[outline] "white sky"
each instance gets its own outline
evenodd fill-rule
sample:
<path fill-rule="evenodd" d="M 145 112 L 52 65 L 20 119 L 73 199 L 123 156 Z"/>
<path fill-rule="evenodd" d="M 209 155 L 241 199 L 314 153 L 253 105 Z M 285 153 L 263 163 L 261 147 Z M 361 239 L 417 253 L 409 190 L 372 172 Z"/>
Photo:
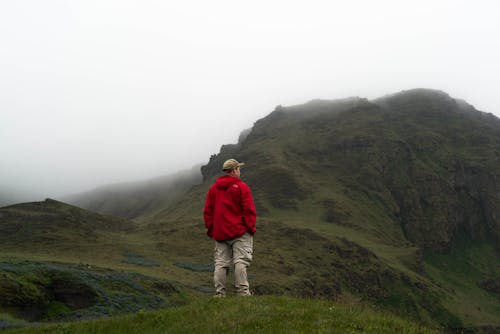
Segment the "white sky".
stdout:
<path fill-rule="evenodd" d="M 0 185 L 38 192 L 50 196 L 87 190 L 102 184 L 143 179 L 174 172 L 208 160 L 223 144 L 235 142 L 240 132 L 273 110 L 275 106 L 299 104 L 315 98 L 334 99 L 355 96 L 374 98 L 406 89 L 424 87 L 444 90 L 454 97 L 463 98 L 481 110 L 500 115 L 500 0 L 457 1 L 361 1 L 259 1 L 154 1 L 94 0 L 53 1 L 0 0 Z"/>

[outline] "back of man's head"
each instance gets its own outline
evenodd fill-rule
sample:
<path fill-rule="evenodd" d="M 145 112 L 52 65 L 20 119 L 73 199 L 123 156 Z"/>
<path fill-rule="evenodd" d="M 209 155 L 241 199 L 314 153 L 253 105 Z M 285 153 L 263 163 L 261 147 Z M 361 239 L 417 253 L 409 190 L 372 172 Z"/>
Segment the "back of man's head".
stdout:
<path fill-rule="evenodd" d="M 230 173 L 237 168 L 241 167 L 245 164 L 243 163 L 239 163 L 237 160 L 233 159 L 229 159 L 225 161 L 223 165 L 223 172 L 228 173 Z"/>

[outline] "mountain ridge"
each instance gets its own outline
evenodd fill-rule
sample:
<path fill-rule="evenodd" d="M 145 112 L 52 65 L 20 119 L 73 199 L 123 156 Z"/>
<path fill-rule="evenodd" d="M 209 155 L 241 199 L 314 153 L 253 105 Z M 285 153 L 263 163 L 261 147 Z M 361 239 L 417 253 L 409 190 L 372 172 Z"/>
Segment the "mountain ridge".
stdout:
<path fill-rule="evenodd" d="M 283 123 L 291 126 L 297 117 L 301 118 L 301 123 L 308 117 L 321 117 L 316 124 L 310 125 L 315 127 L 315 131 L 325 131 L 325 124 L 334 124 L 329 122 L 351 108 L 351 114 L 363 115 L 368 118 L 366 128 L 353 128 L 361 133 L 354 137 L 340 128 L 328 133 L 330 143 L 323 143 L 315 136 L 316 141 L 301 136 L 301 140 L 308 140 L 308 152 L 299 152 L 296 148 L 305 144 L 293 142 L 282 150 L 288 157 L 281 154 L 270 154 L 262 159 L 267 164 L 273 165 L 280 171 L 272 175 L 285 179 L 280 184 L 286 184 L 287 189 L 281 189 L 274 185 L 278 192 L 287 192 L 288 198 L 280 200 L 291 202 L 296 198 L 300 199 L 308 190 L 309 186 L 305 184 L 299 186 L 300 178 L 294 170 L 285 166 L 291 161 L 296 161 L 300 158 L 318 159 L 317 164 L 329 162 L 322 162 L 325 156 L 348 151 L 367 151 L 374 147 L 379 151 L 368 153 L 375 154 L 382 152 L 386 156 L 373 162 L 377 170 L 367 171 L 374 177 L 379 178 L 388 172 L 389 165 L 382 160 L 387 159 L 394 159 L 400 156 L 417 164 L 429 164 L 431 157 L 423 156 L 422 152 L 428 153 L 437 145 L 448 145 L 458 152 L 446 152 L 454 162 L 449 163 L 445 168 L 451 169 L 455 167 L 456 178 L 454 187 L 469 190 L 464 196 L 473 197 L 473 193 L 480 191 L 467 180 L 473 178 L 479 179 L 481 186 L 486 187 L 489 183 L 494 188 L 498 188 L 498 169 L 491 175 L 486 174 L 476 166 L 452 165 L 460 159 L 458 150 L 452 146 L 464 145 L 463 138 L 454 138 L 452 132 L 463 131 L 468 124 L 460 124 L 462 115 L 468 116 L 467 121 L 479 123 L 484 117 L 488 119 L 493 116 L 477 111 L 459 109 L 460 113 L 450 112 L 451 108 L 457 106 L 456 102 L 445 93 L 438 91 L 417 89 L 412 91 L 395 94 L 382 99 L 378 99 L 378 104 L 373 104 L 366 100 L 360 99 L 348 99 L 347 103 L 334 101 L 325 109 L 330 110 L 328 115 L 322 116 L 315 113 L 309 115 L 309 111 L 300 113 L 300 108 L 307 108 L 308 104 L 293 107 L 292 114 L 288 120 L 287 108 L 279 107 L 267 117 L 256 122 L 254 127 L 245 140 L 251 144 L 258 143 L 259 138 L 274 135 L 267 133 L 273 131 L 278 134 Z M 255 151 L 246 152 L 240 144 L 233 146 L 223 146 L 220 153 L 212 157 L 208 164 L 202 167 L 203 176 L 205 180 L 218 174 L 218 165 L 232 154 L 240 154 L 242 160 L 247 161 L 252 167 L 252 158 L 261 159 Z M 384 125 L 393 120 L 389 118 L 400 116 L 402 106 L 409 105 L 415 108 L 415 100 L 420 101 L 413 113 L 409 113 L 411 117 L 418 117 L 417 121 L 425 125 L 429 129 L 421 134 L 416 132 L 414 136 L 408 136 L 404 133 L 415 129 L 398 129 L 399 133 L 395 133 L 395 128 L 388 128 Z M 469 137 L 469 146 L 488 142 L 492 138 L 496 141 L 494 154 L 487 163 L 493 168 L 496 163 L 500 161 L 500 144 L 497 139 L 500 134 L 500 127 L 493 127 L 483 122 L 480 134 L 477 130 Z M 498 241 L 498 233 L 495 233 L 495 227 L 499 227 L 498 219 L 492 218 L 499 215 L 498 208 L 494 207 L 494 212 L 486 211 L 488 226 L 483 234 L 493 234 Z M 446 117 L 445 121 L 455 122 L 456 127 L 461 126 L 461 129 L 449 128 L 445 130 L 444 136 L 438 133 L 442 121 L 438 117 Z M 256 183 L 258 187 L 265 187 L 250 170 L 251 183 Z M 363 131 L 371 127 L 377 126 L 379 130 L 385 131 L 383 138 L 374 131 Z M 394 208 L 394 214 L 400 214 L 396 211 L 406 205 L 400 197 L 395 203 L 399 208 Z M 403 191 L 392 185 L 389 190 L 391 193 Z M 408 231 L 412 228 L 411 223 L 404 224 Z M 357 156 L 358 166 L 363 165 L 361 158 Z M 480 198 L 471 198 L 469 202 L 480 201 Z M 296 126 L 297 133 L 304 132 L 300 127 Z M 445 249 L 450 240 L 443 240 Z M 498 197 L 492 189 L 491 193 L 494 199 Z M 412 217 L 402 217 L 403 220 L 410 221 Z M 385 104 L 388 110 L 384 110 L 379 106 Z M 492 203 L 488 202 L 482 206 L 490 207 Z M 401 197 L 408 197 L 408 194 L 395 195 Z M 371 181 L 366 177 L 365 184 Z M 319 147 L 319 145 L 327 145 L 330 147 Z M 277 206 L 287 204 L 273 203 Z M 349 120 L 356 123 L 352 116 Z M 272 131 L 266 128 L 272 125 Z M 302 123 L 302 128 L 309 125 Z M 352 163 L 355 159 L 351 159 L 348 163 Z M 353 164 L 349 169 L 355 169 Z M 404 173 L 412 172 L 406 169 Z M 267 174 L 260 171 L 260 175 Z M 481 176 L 474 175 L 481 172 Z M 414 177 L 428 177 L 423 175 Z M 499 120 L 494 118 L 499 125 Z M 453 140 L 448 140 L 447 135 Z M 269 180 L 265 181 L 269 186 Z M 270 193 L 271 189 L 266 190 Z"/>
<path fill-rule="evenodd" d="M 242 178 L 252 189 L 258 212 L 257 233 L 255 239 L 256 261 L 250 269 L 252 286 L 255 293 L 332 299 L 354 296 L 374 305 L 428 324 L 450 327 L 500 326 L 498 314 L 500 300 L 495 285 L 500 275 L 498 246 L 500 166 L 500 128 L 498 119 L 440 91 L 416 89 L 373 100 L 350 98 L 332 101 L 314 100 L 301 105 L 288 107 L 279 106 L 267 116 L 256 121 L 252 129 L 244 131 L 236 144 L 224 145 L 201 169 L 203 182 L 189 186 L 153 211 L 145 211 L 133 221 L 135 229 L 108 248 L 110 265 L 116 266 L 128 253 L 129 247 L 141 256 L 132 257 L 137 263 L 159 263 L 158 267 L 147 268 L 148 272 L 182 281 L 200 291 L 213 291 L 210 272 L 212 241 L 205 236 L 201 213 L 207 189 L 215 178 L 221 174 L 220 167 L 225 159 L 234 158 L 247 164 L 242 170 Z"/>

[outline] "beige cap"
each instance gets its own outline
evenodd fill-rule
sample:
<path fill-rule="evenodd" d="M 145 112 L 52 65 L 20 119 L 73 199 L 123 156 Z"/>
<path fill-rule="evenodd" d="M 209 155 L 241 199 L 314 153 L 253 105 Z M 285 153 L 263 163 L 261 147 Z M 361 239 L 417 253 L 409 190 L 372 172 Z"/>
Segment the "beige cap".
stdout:
<path fill-rule="evenodd" d="M 244 166 L 246 164 L 242 163 L 239 163 L 237 160 L 233 159 L 229 159 L 225 161 L 223 165 L 223 171 L 229 171 L 233 170 L 238 167 Z"/>

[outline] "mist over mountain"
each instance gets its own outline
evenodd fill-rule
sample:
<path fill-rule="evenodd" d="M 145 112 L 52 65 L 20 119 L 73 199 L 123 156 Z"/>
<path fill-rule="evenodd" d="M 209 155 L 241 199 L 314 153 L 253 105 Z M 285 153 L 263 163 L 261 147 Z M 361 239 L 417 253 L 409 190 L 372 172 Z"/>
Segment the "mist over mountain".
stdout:
<path fill-rule="evenodd" d="M 185 170 L 143 181 L 115 184 L 102 186 L 87 192 L 59 198 L 68 203 L 96 212 L 119 216 L 125 218 L 132 219 L 150 214 L 165 207 L 177 196 L 183 193 L 192 186 L 201 182 L 200 164 L 193 167 L 189 170 Z"/>
<path fill-rule="evenodd" d="M 53 201 L 3 208 L 0 213 L 5 231 L 21 231 L 19 238 L 6 240 L 1 246 L 4 252 L 53 256 L 62 253 L 66 261 L 94 263 L 112 268 L 123 268 L 174 280 L 202 293 L 213 292 L 211 273 L 213 242 L 206 237 L 202 217 L 202 210 L 207 189 L 221 173 L 222 162 L 231 157 L 245 163 L 241 176 L 252 189 L 258 215 L 254 262 L 250 268 L 252 289 L 256 295 L 287 295 L 335 300 L 358 298 L 364 302 L 432 326 L 443 326 L 449 329 L 494 331 L 499 329 L 500 229 L 500 120 L 491 114 L 476 110 L 473 106 L 438 90 L 414 89 L 393 94 L 372 100 L 356 97 L 330 101 L 317 99 L 296 106 L 278 106 L 268 115 L 256 121 L 253 127 L 242 132 L 237 143 L 225 145 L 202 167 L 172 175 L 131 184 L 105 186 L 67 200 L 94 211 L 135 219 L 106 218 Z M 61 243 L 49 226 L 52 219 L 61 226 Z M 72 240 L 79 246 L 77 250 L 68 247 Z M 112 229 L 99 228 L 111 222 Z M 93 232 L 85 236 L 87 225 Z M 31 246 L 35 239 L 39 241 L 36 248 Z"/>

